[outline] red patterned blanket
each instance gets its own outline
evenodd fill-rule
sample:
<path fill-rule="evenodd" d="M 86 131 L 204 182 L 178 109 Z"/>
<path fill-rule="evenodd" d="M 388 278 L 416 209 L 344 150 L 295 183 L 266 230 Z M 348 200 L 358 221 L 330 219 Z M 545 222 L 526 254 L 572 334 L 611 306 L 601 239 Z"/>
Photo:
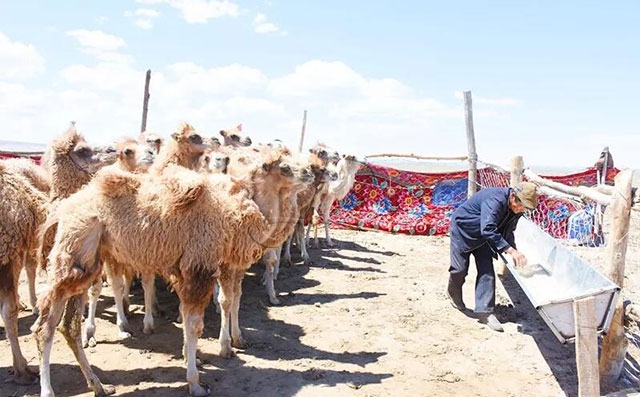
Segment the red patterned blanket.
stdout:
<path fill-rule="evenodd" d="M 398 233 L 421 235 L 447 235 L 451 215 L 454 209 L 467 199 L 467 172 L 433 173 L 410 172 L 366 163 L 358 172 L 354 186 L 344 199 L 335 203 L 331 213 L 330 220 L 333 227 L 367 230 L 377 230 Z M 538 208 L 529 214 L 530 218 L 555 238 L 567 238 L 567 222 L 570 215 L 585 207 L 570 200 L 542 196 Z M 597 173 L 595 169 L 589 169 L 583 172 L 561 176 L 543 176 L 546 178 L 569 185 L 579 185 L 592 186 L 596 184 Z M 481 187 L 498 186 L 509 186 L 509 174 L 492 168 L 483 168 L 478 171 L 478 181 Z M 618 169 L 608 171 L 607 180 L 612 181 Z"/>

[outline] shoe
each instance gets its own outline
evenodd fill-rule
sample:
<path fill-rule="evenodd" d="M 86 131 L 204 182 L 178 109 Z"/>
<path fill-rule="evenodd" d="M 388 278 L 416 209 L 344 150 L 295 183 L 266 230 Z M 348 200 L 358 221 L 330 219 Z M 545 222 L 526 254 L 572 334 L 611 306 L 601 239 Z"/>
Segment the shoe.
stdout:
<path fill-rule="evenodd" d="M 463 300 L 461 288 L 457 288 L 453 283 L 449 282 L 447 290 L 447 296 L 451 305 L 456 309 L 461 311 L 465 311 L 466 307 Z"/>
<path fill-rule="evenodd" d="M 480 315 L 479 319 L 480 323 L 485 324 L 491 329 L 498 332 L 504 332 L 504 329 L 502 325 L 498 319 L 496 318 L 494 314 L 490 313 L 483 313 L 485 314 L 480 314 Z"/>

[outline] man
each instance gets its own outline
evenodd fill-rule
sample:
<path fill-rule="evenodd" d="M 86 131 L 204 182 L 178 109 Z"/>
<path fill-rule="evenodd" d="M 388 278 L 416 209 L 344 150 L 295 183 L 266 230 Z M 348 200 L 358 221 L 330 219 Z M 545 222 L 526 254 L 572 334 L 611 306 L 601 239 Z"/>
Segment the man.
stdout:
<path fill-rule="evenodd" d="M 512 235 L 518 219 L 525 211 L 534 209 L 538 203 L 538 193 L 535 185 L 530 182 L 522 182 L 512 188 L 508 187 L 483 188 L 454 211 L 451 219 L 450 234 L 450 242 L 451 265 L 449 269 L 448 297 L 455 308 L 462 311 L 466 310 L 462 295 L 462 289 L 469 267 L 470 254 L 474 256 L 477 269 L 477 275 L 475 293 L 475 310 L 481 322 L 486 324 L 493 330 L 503 332 L 503 327 L 493 313 L 495 305 L 495 276 L 492 258 L 498 254 L 508 253 L 512 257 L 516 266 L 525 266 L 527 261 L 523 254 L 516 250 Z"/>

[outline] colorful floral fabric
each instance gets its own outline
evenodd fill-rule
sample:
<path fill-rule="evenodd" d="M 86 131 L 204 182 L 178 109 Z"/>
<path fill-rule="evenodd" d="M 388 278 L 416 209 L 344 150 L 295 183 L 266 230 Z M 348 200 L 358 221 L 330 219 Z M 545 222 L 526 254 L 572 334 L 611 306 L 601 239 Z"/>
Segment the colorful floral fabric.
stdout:
<path fill-rule="evenodd" d="M 448 233 L 451 213 L 467 199 L 467 171 L 444 173 L 425 173 L 405 171 L 373 164 L 366 164 L 358 173 L 352 189 L 343 200 L 333 204 L 330 221 L 333 227 L 384 231 L 388 232 L 421 235 L 443 235 Z M 531 219 L 556 238 L 567 238 L 566 226 L 569 216 L 583 207 L 571 201 L 543 196 L 537 209 L 530 214 Z M 481 186 L 509 186 L 509 174 L 492 168 L 478 169 L 478 181 Z M 596 172 L 594 168 L 580 173 L 562 176 L 544 176 L 547 178 L 570 185 L 594 185 L 596 180 Z M 618 170 L 609 170 L 608 178 L 611 182 Z"/>

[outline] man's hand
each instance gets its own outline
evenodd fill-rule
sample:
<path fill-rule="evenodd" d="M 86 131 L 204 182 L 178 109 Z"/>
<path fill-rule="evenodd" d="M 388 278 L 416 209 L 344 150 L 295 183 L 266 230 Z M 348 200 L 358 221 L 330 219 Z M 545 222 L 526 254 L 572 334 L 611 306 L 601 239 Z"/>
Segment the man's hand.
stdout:
<path fill-rule="evenodd" d="M 525 256 L 521 253 L 512 247 L 509 247 L 506 251 L 513 259 L 514 262 L 516 266 L 526 266 L 527 264 L 527 260 Z"/>

